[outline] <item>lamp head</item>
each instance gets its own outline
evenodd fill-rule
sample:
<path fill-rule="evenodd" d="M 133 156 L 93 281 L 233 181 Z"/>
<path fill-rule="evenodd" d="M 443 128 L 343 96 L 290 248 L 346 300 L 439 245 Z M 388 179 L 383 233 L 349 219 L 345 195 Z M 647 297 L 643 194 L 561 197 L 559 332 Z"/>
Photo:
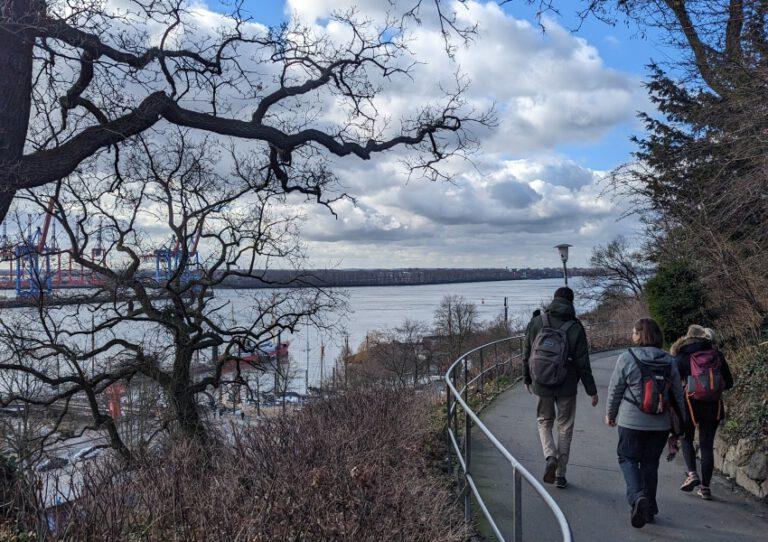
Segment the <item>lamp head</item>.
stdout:
<path fill-rule="evenodd" d="M 565 263 L 568 259 L 569 249 L 572 245 L 568 244 L 560 244 L 555 247 L 558 251 L 562 262 Z"/>

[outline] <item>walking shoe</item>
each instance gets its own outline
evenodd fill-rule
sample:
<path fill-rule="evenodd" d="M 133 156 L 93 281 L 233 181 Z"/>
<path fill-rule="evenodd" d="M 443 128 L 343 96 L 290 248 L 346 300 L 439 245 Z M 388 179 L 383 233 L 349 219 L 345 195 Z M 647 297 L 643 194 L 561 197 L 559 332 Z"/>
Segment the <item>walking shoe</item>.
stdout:
<path fill-rule="evenodd" d="M 557 488 L 563 489 L 567 487 L 568 483 L 565 477 L 563 476 L 560 476 L 556 477 L 556 482 L 555 484 Z"/>
<path fill-rule="evenodd" d="M 649 507 L 649 502 L 647 498 L 641 495 L 635 502 L 632 509 L 631 520 L 631 525 L 636 528 L 642 528 L 646 524 Z"/>
<path fill-rule="evenodd" d="M 696 473 L 689 473 L 687 477 L 681 486 L 680 485 L 680 490 L 687 492 L 691 492 L 695 487 L 700 485 L 700 479 Z"/>
<path fill-rule="evenodd" d="M 546 458 L 546 465 L 545 472 L 543 478 L 543 482 L 550 484 L 554 483 L 556 478 L 557 460 L 555 457 L 551 456 Z"/>
<path fill-rule="evenodd" d="M 655 523 L 655 517 L 659 512 L 657 504 L 649 501 L 648 512 L 646 518 L 646 523 Z"/>
<path fill-rule="evenodd" d="M 710 488 L 705 486 L 699 486 L 696 491 L 697 495 L 701 497 L 702 499 L 707 500 L 712 500 L 712 497 Z"/>

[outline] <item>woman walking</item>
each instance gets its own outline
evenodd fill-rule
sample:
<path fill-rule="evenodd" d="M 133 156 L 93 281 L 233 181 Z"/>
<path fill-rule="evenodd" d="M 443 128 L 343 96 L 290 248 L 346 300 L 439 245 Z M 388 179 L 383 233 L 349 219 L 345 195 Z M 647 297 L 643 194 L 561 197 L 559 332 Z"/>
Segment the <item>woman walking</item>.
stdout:
<path fill-rule="evenodd" d="M 656 498 L 659 462 L 671 427 L 669 411 L 683 412 L 683 393 L 680 377 L 673 358 L 661 349 L 664 341 L 662 331 L 656 322 L 648 317 L 635 322 L 632 331 L 632 341 L 635 346 L 618 358 L 609 384 L 605 422 L 612 427 L 618 425 L 619 440 L 617 450 L 619 466 L 626 482 L 626 494 L 631 510 L 631 525 L 639 529 L 652 520 L 659 511 Z"/>
<path fill-rule="evenodd" d="M 724 415 L 722 392 L 733 387 L 733 379 L 728 365 L 723 355 L 716 347 L 714 330 L 693 325 L 688 328 L 687 334 L 679 339 L 672 345 L 671 352 L 675 357 L 681 378 L 685 384 L 686 414 L 683 421 L 684 437 L 682 444 L 682 449 L 688 475 L 679 489 L 690 493 L 696 487 L 697 494 L 706 501 L 711 499 L 710 483 L 714 468 L 714 453 L 713 449 L 715 434 Z M 694 435 L 697 428 L 699 436 L 699 449 L 701 456 L 701 479 L 696 466 L 696 452 L 694 448 Z"/>

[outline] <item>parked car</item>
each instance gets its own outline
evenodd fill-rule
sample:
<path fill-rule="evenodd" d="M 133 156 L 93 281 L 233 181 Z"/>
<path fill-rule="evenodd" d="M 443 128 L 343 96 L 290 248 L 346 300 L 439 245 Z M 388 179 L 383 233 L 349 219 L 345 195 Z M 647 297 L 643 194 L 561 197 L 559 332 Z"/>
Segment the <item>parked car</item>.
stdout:
<path fill-rule="evenodd" d="M 65 457 L 58 456 L 54 456 L 47 459 L 43 461 L 38 465 L 37 470 L 40 472 L 45 472 L 61 468 L 69 464 L 69 459 Z"/>
<path fill-rule="evenodd" d="M 79 450 L 72 455 L 71 459 L 73 463 L 96 458 L 103 452 L 103 448 L 96 446 L 90 446 Z"/>
<path fill-rule="evenodd" d="M 9 415 L 10 416 L 19 416 L 23 415 L 27 407 L 24 405 L 13 404 L 4 407 L 0 407 L 0 413 Z"/>

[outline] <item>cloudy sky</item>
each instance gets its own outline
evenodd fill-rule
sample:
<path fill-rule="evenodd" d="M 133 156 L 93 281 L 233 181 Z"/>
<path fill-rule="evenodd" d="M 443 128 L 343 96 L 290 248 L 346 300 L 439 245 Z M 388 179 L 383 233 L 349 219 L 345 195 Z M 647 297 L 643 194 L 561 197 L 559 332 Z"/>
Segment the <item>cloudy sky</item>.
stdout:
<path fill-rule="evenodd" d="M 459 47 L 453 62 L 442 53 L 436 18 L 425 16 L 413 31 L 412 50 L 420 61 L 411 80 L 402 80 L 384 90 L 377 104 L 394 118 L 414 104 L 441 93 L 437 83 L 459 68 L 471 82 L 466 97 L 473 105 L 494 105 L 499 125 L 481 134 L 482 147 L 470 163 L 452 164 L 453 182 L 434 182 L 406 177 L 397 154 L 379 156 L 369 163 L 354 159 L 337 160 L 334 166 L 347 192 L 356 198 L 356 205 L 344 200 L 334 206 L 337 217 L 320 208 L 308 208 L 303 234 L 313 266 L 368 267 L 434 266 L 456 267 L 553 266 L 559 264 L 552 245 L 563 242 L 574 244 L 573 264 L 586 264 L 592 246 L 606 242 L 618 234 L 634 235 L 640 231 L 634 220 L 619 220 L 623 210 L 621 204 L 604 195 L 602 179 L 608 171 L 630 159 L 630 134 L 642 132 L 636 118 L 637 111 L 650 109 L 641 83 L 649 60 L 666 61 L 670 52 L 659 47 L 652 38 L 640 38 L 634 28 L 589 21 L 574 33 L 576 1 L 563 1 L 562 15 L 550 14 L 543 20 L 545 31 L 536 23 L 535 14 L 522 0 L 500 8 L 496 4 L 470 1 L 456 9 L 460 23 L 478 26 L 478 36 L 469 47 Z M 270 26 L 297 17 L 325 32 L 335 31 L 328 17 L 332 12 L 355 4 L 362 14 L 375 20 L 383 16 L 384 0 L 250 0 L 246 5 L 256 21 Z"/>

